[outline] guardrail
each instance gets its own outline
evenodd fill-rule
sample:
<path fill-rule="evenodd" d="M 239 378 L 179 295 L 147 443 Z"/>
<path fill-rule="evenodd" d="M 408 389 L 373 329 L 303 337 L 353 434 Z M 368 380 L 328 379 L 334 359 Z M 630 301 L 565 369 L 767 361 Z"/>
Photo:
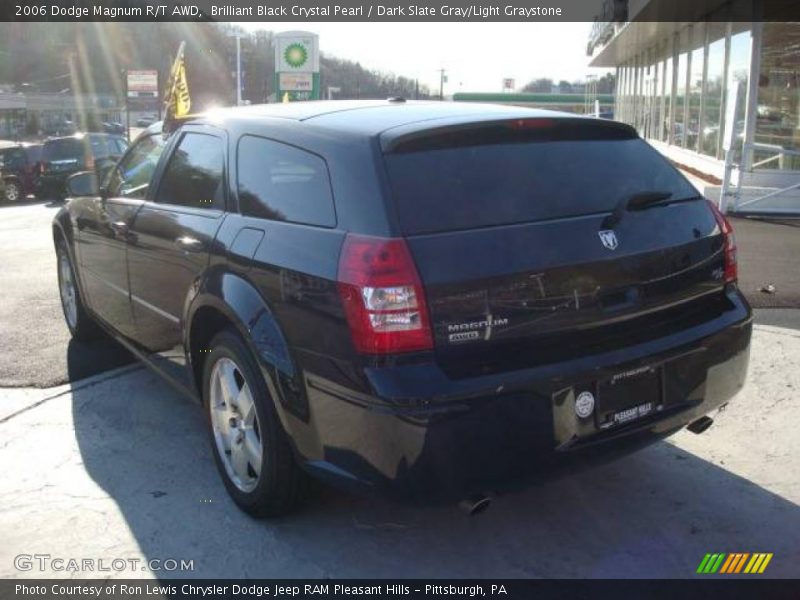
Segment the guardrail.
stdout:
<path fill-rule="evenodd" d="M 739 177 L 733 195 L 733 212 L 740 212 L 742 208 L 751 207 L 748 211 L 752 210 L 752 206 L 770 198 L 776 197 L 796 189 L 800 189 L 800 180 L 788 186 L 774 190 L 760 196 L 741 201 L 741 192 L 743 176 L 743 171 L 740 167 Z M 786 156 L 800 156 L 800 151 L 773 144 L 755 143 L 743 144 L 743 157 L 748 157 L 749 153 L 758 150 L 776 153 L 774 155 L 752 164 L 748 170 L 749 173 L 754 169 L 777 160 L 781 160 Z M 786 209 L 762 208 L 760 212 L 767 212 L 785 214 L 800 214 L 800 206 L 795 209 Z"/>

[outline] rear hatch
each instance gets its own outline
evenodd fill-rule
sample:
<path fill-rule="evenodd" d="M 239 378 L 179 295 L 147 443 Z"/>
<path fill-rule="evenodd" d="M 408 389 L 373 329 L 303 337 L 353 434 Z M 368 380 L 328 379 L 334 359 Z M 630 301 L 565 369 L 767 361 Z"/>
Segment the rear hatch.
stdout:
<path fill-rule="evenodd" d="M 625 125 L 600 120 L 572 118 L 544 118 L 473 124 L 416 132 L 383 144 L 394 208 L 425 287 L 438 362 L 454 377 L 501 371 L 577 357 L 651 339 L 717 317 L 732 306 L 725 296 L 723 238 L 709 205 L 665 159 Z M 625 209 L 626 200 L 656 195 L 657 202 Z"/>
<path fill-rule="evenodd" d="M 59 138 L 61 139 L 50 140 L 45 143 L 42 154 L 42 160 L 45 173 L 51 174 L 73 172 L 81 169 L 85 161 L 85 149 L 84 144 L 80 139 L 74 138 Z"/>

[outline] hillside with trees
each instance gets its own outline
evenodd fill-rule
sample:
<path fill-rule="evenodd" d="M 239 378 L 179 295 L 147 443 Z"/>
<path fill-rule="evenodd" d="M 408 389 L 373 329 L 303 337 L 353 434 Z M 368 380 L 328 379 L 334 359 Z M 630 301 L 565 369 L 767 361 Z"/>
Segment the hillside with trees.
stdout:
<path fill-rule="evenodd" d="M 185 39 L 187 72 L 194 105 L 198 110 L 208 106 L 232 104 L 235 96 L 235 28 L 229 24 L 204 22 L 194 23 L 5 23 L 0 23 L 0 83 L 5 89 L 31 93 L 86 93 L 111 94 L 123 100 L 125 92 L 124 72 L 129 69 L 157 69 L 165 82 L 175 53 L 181 41 Z M 364 68 L 358 63 L 322 53 L 320 61 L 322 92 L 329 86 L 341 88 L 337 98 L 383 98 L 394 95 L 425 98 L 429 96 L 428 88 L 417 89 L 414 79 Z M 239 30 L 242 35 L 243 98 L 254 103 L 266 102 L 274 92 L 274 62 L 273 33 L 269 31 L 246 32 Z"/>

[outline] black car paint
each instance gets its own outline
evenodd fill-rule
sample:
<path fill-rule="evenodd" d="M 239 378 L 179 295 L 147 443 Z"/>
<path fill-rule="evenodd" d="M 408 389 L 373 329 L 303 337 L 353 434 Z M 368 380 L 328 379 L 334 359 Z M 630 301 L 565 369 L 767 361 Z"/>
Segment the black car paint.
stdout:
<path fill-rule="evenodd" d="M 453 494 L 521 480 L 536 467 L 562 462 L 579 463 L 663 437 L 725 403 L 743 385 L 748 359 L 752 312 L 738 289 L 692 275 L 692 252 L 707 252 L 719 263 L 719 231 L 704 202 L 642 211 L 620 223 L 620 238 L 637 241 L 637 254 L 599 258 L 598 227 L 605 214 L 548 222 L 407 238 L 429 298 L 434 324 L 480 317 L 467 297 L 476 290 L 497 300 L 521 273 L 531 280 L 520 249 L 537 248 L 555 275 L 553 289 L 537 298 L 551 318 L 524 324 L 524 331 L 504 341 L 501 331 L 489 351 L 446 345 L 439 328 L 435 350 L 382 357 L 358 355 L 353 347 L 336 285 L 339 252 L 348 231 L 387 237 L 400 235 L 380 154 L 399 137 L 427 129 L 426 119 L 446 126 L 478 120 L 532 117 L 540 112 L 494 107 L 449 109 L 440 105 L 410 104 L 396 117 L 377 103 L 290 106 L 277 116 L 250 108 L 188 123 L 181 130 L 215 131 L 227 136 L 226 211 L 157 205 L 151 200 L 177 134 L 162 155 L 146 200 L 74 197 L 54 220 L 54 234 L 65 238 L 91 311 L 111 333 L 180 389 L 198 400 L 199 370 L 212 327 L 227 324 L 236 328 L 254 353 L 276 403 L 277 412 L 303 467 L 333 481 L 428 497 L 438 490 Z M 327 161 L 335 199 L 337 227 L 325 228 L 246 217 L 237 212 L 235 145 L 243 134 L 261 135 L 317 153 Z M 572 402 L 581 389 L 595 389 L 598 381 L 645 366 L 660 370 L 665 401 L 663 411 L 607 432 L 575 416 Z M 649 277 L 661 296 L 650 308 L 625 292 L 643 285 L 654 262 L 689 278 L 681 294 L 659 288 L 658 277 Z M 582 312 L 564 295 L 564 290 L 621 285 L 622 295 L 585 298 Z M 202 253 L 174 245 L 182 236 L 200 241 Z M 614 335 L 593 339 L 591 325 L 599 322 Z M 457 278 L 470 280 L 469 290 L 457 284 Z"/>

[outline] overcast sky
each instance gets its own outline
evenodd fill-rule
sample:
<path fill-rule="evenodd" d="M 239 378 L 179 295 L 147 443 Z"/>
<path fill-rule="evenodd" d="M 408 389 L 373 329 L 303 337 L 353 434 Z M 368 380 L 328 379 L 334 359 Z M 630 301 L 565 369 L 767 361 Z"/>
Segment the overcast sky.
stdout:
<path fill-rule="evenodd" d="M 365 68 L 382 70 L 417 79 L 438 92 L 439 80 L 438 68 L 446 68 L 449 80 L 445 87 L 445 95 L 460 91 L 501 91 L 502 78 L 515 78 L 518 88 L 534 78 L 548 77 L 557 81 L 583 79 L 590 73 L 604 74 L 606 69 L 588 69 L 585 51 L 591 23 L 391 23 L 240 23 L 247 29 L 268 29 L 276 32 L 294 30 L 312 31 L 320 36 L 320 51 L 334 56 L 360 62 Z"/>

